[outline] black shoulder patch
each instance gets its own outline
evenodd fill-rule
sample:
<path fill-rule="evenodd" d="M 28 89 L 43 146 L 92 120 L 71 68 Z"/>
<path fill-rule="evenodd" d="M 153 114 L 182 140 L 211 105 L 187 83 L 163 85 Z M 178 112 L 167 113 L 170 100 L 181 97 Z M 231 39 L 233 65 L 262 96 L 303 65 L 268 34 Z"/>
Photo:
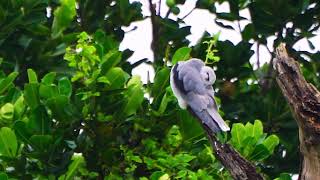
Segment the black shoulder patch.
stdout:
<path fill-rule="evenodd" d="M 180 80 L 179 78 L 179 74 L 177 69 L 179 65 L 177 63 L 173 68 L 173 76 L 174 82 L 176 86 L 182 93 L 187 94 L 187 91 L 185 89 L 183 84 L 183 80 Z"/>

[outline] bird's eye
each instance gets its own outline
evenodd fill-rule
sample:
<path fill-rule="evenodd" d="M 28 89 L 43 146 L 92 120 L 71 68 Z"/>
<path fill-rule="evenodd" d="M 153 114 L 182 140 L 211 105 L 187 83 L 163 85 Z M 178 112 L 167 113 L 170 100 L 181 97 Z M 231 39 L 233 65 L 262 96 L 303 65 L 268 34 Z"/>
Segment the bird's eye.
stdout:
<path fill-rule="evenodd" d="M 207 74 L 206 80 L 209 81 L 209 73 L 207 71 L 206 75 Z"/>

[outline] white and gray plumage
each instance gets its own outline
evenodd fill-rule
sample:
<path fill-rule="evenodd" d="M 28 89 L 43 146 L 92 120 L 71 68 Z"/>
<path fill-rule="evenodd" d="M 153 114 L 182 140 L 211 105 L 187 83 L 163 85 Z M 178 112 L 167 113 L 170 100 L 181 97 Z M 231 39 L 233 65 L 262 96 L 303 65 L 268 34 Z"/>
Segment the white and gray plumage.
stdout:
<path fill-rule="evenodd" d="M 188 109 L 206 126 L 214 132 L 225 131 L 229 131 L 230 129 L 219 114 L 218 109 L 216 103 L 214 99 L 214 92 L 212 86 L 216 79 L 215 73 L 211 67 L 205 66 L 204 62 L 199 59 L 194 58 L 187 61 L 180 61 L 172 68 L 170 76 L 170 82 L 174 95 L 177 97 L 179 105 L 183 109 Z"/>

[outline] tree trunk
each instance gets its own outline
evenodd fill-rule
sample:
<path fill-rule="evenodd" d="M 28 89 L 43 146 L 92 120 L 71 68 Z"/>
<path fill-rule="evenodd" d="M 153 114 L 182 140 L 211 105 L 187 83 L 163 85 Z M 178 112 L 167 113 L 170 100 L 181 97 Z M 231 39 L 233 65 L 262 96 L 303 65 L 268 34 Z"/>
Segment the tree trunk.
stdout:
<path fill-rule="evenodd" d="M 289 57 L 284 44 L 281 44 L 276 50 L 276 57 L 273 61 L 273 67 L 276 73 L 276 80 L 283 94 L 287 100 L 298 125 L 299 129 L 300 152 L 301 152 L 303 160 L 301 166 L 299 179 L 304 180 L 315 180 L 320 179 L 320 92 L 311 84 L 305 80 L 301 72 L 299 64 L 293 58 Z"/>

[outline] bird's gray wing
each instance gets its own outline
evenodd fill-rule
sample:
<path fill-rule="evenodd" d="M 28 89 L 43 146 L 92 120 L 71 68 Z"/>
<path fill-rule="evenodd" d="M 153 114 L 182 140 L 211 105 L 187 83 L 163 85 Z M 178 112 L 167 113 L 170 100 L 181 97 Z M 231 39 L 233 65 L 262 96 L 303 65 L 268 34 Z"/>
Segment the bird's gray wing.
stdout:
<path fill-rule="evenodd" d="M 183 85 L 183 90 L 185 94 L 189 92 L 193 92 L 201 94 L 204 94 L 206 91 L 203 81 L 201 78 L 199 70 L 198 70 L 192 66 L 191 65 L 191 64 L 186 63 L 184 64 L 179 64 L 177 68 L 177 77 L 179 82 L 180 80 L 182 87 Z"/>
<path fill-rule="evenodd" d="M 197 117 L 201 122 L 202 124 L 208 128 L 213 132 L 220 132 L 221 130 L 221 129 L 218 124 L 209 113 L 208 108 L 208 103 L 209 105 L 208 99 L 207 99 L 202 95 L 191 93 L 189 93 L 187 97 L 187 102 L 189 107 L 189 111 L 191 111 L 193 115 Z"/>
<path fill-rule="evenodd" d="M 214 132 L 224 131 L 228 131 L 230 129 L 226 123 L 224 121 L 218 112 L 217 106 L 216 106 L 214 98 L 208 94 L 202 94 L 204 95 L 193 93 L 188 93 L 187 97 L 187 101 L 189 108 L 196 117 L 201 120 L 202 123 Z"/>

